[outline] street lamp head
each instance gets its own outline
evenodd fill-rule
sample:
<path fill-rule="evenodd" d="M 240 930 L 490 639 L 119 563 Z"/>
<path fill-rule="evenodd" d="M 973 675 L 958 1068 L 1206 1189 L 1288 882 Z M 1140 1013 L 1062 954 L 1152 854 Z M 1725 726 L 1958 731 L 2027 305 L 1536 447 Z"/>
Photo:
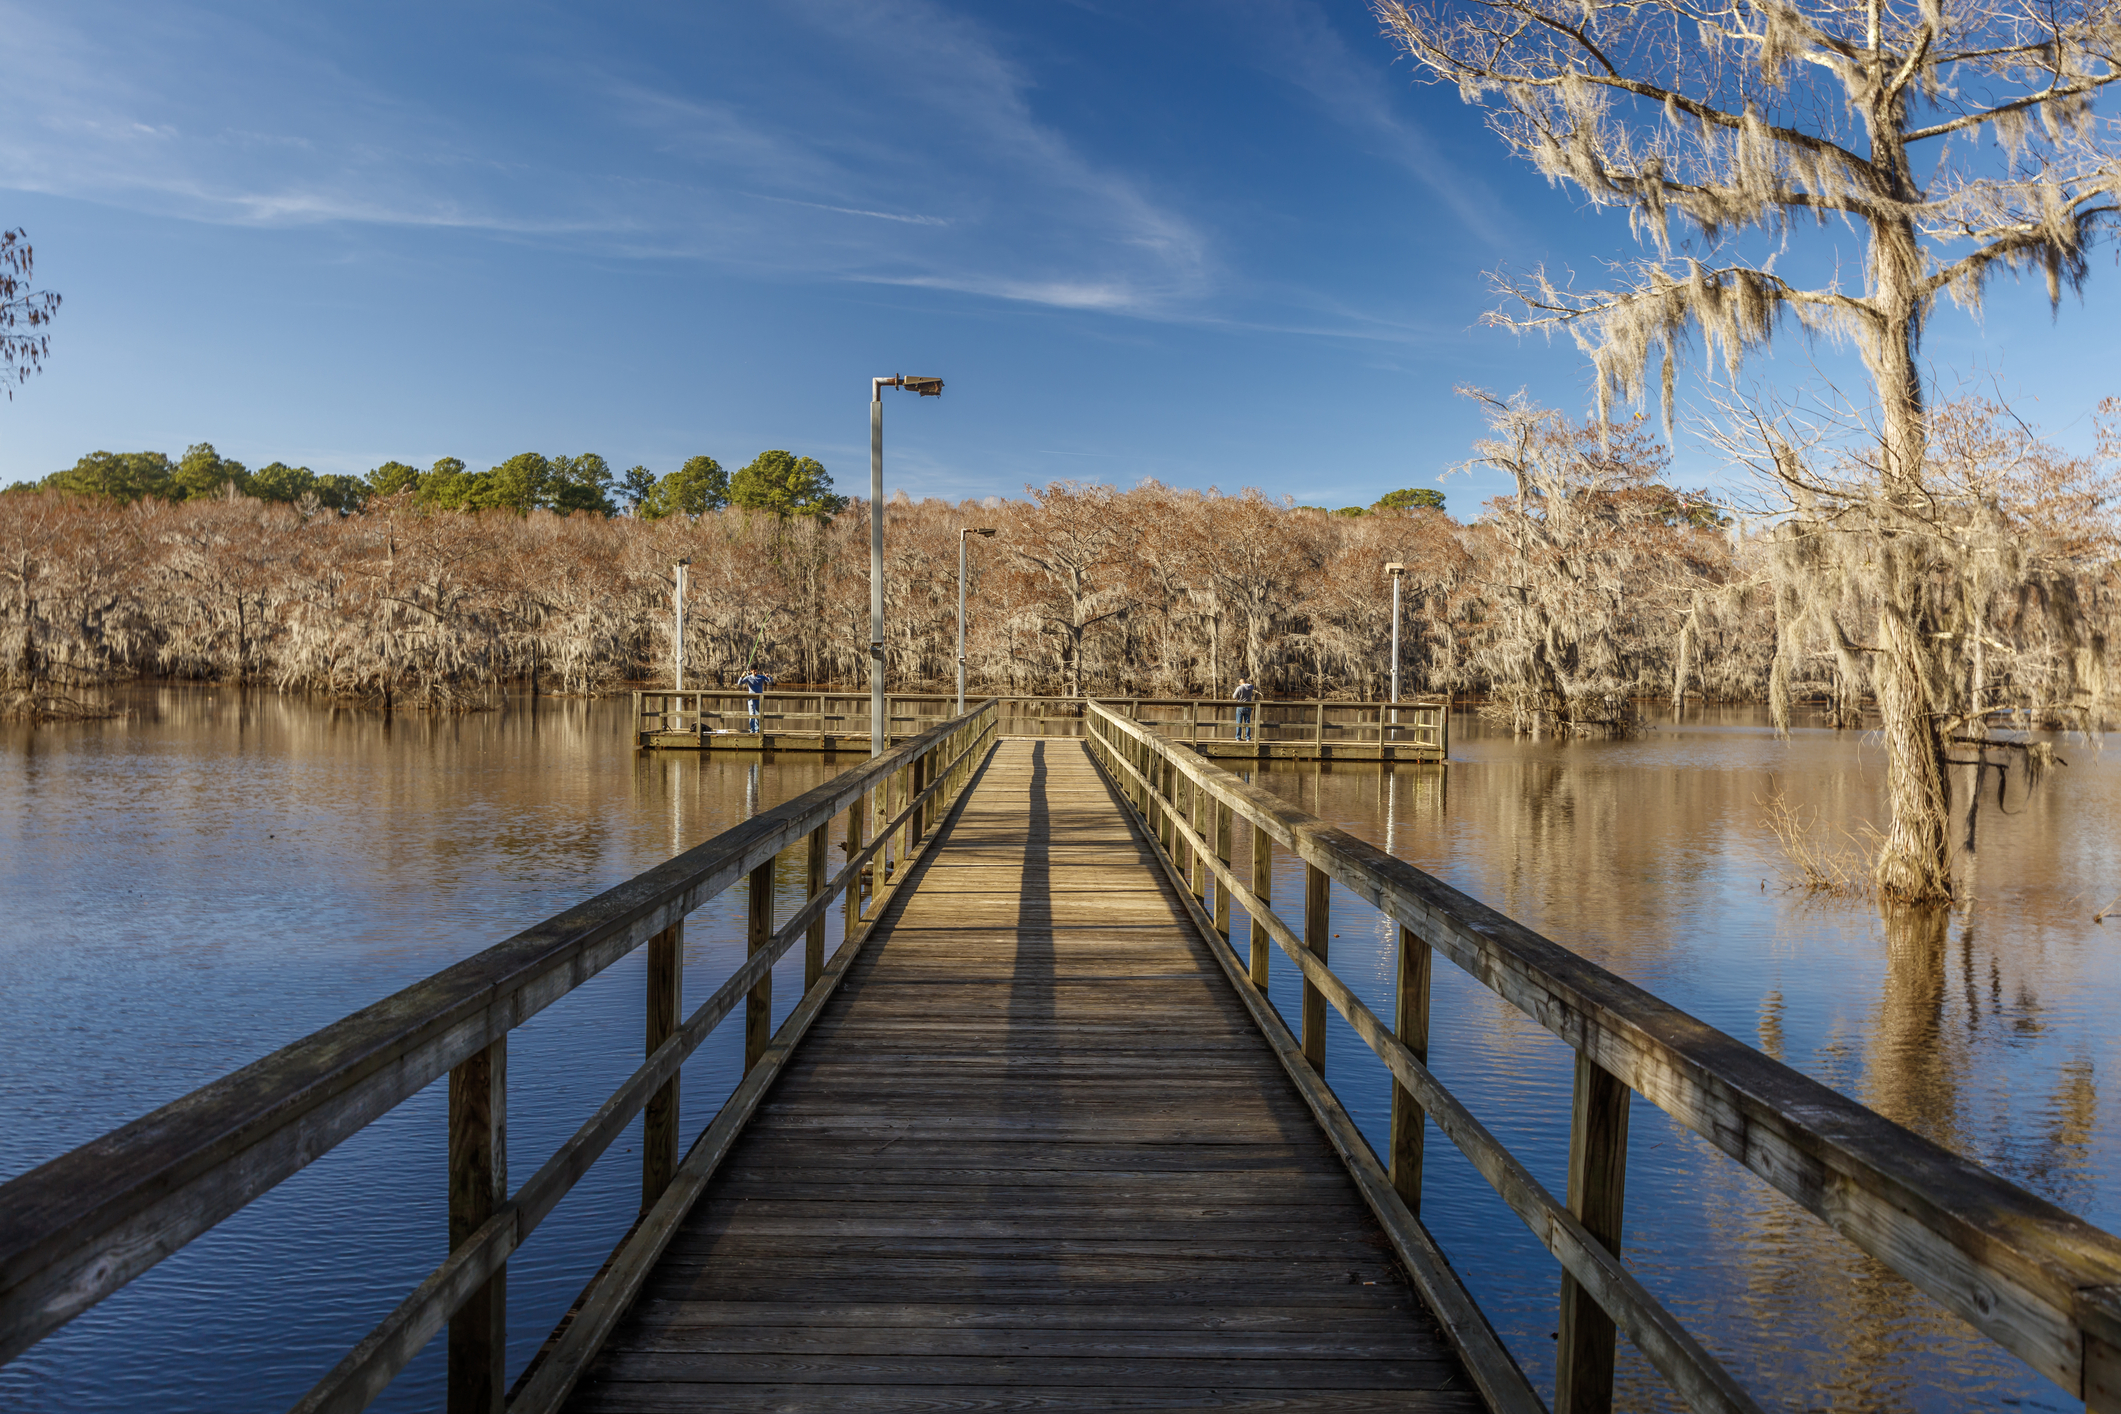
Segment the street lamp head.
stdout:
<path fill-rule="evenodd" d="M 1406 565 L 1402 562 L 1388 562 L 1384 567 L 1386 572 L 1395 576 L 1404 573 L 1406 569 Z"/>
<path fill-rule="evenodd" d="M 941 378 L 900 375 L 895 380 L 895 385 L 924 397 L 939 396 L 943 392 L 944 382 Z"/>
<path fill-rule="evenodd" d="M 997 528 L 973 528 L 970 533 L 985 537 L 992 537 L 998 534 Z"/>
<path fill-rule="evenodd" d="M 675 564 L 680 567 L 690 566 L 692 562 L 689 557 L 676 560 Z"/>

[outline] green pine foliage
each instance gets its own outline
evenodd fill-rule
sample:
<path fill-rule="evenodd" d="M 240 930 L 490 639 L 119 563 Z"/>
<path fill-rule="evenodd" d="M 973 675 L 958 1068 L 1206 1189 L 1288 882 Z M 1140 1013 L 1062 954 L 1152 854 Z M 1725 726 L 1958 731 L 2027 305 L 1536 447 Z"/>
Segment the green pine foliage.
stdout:
<path fill-rule="evenodd" d="M 361 477 L 322 473 L 276 460 L 254 471 L 201 442 L 173 461 L 163 452 L 90 453 L 70 468 L 7 488 L 12 491 L 53 490 L 124 504 L 150 498 L 176 502 L 236 497 L 299 505 L 312 500 L 319 509 L 352 515 L 377 498 L 407 496 L 422 511 L 508 511 L 522 516 L 534 510 L 611 517 L 624 510 L 646 521 L 677 515 L 694 518 L 734 504 L 780 517 L 829 517 L 845 507 L 848 498 L 833 493 L 831 476 L 818 461 L 781 450 L 765 451 L 732 477 L 713 456 L 695 455 L 664 476 L 638 464 L 618 476 L 598 453 L 549 456 L 524 452 L 482 471 L 472 471 L 461 458 L 443 457 L 426 470 L 391 459 Z"/>

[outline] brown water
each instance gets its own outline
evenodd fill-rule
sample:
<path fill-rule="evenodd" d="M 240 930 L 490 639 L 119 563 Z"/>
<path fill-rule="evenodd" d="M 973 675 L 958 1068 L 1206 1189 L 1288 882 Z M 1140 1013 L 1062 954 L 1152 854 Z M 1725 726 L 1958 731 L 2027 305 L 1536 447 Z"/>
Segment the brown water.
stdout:
<path fill-rule="evenodd" d="M 1853 831 L 1885 822 L 1880 745 L 1866 734 L 1800 729 L 1782 743 L 1751 710 L 1694 711 L 1635 742 L 1532 743 L 1457 718 L 1448 768 L 1275 767 L 1261 781 L 1287 798 L 1379 844 L 1705 1020 L 2111 1231 L 2121 1231 L 2121 1115 L 2115 1009 L 2121 918 L 2092 919 L 2121 889 L 2121 764 L 2077 738 L 2060 746 L 2070 765 L 2029 798 L 2014 778 L 2003 814 L 1983 815 L 1970 904 L 1954 912 L 1886 913 L 1861 900 L 1815 900 L 1793 890 L 1759 802 L 1778 787 Z M 1631 1267 L 1769 1408 L 2082 1407 L 1638 1097 L 1630 1134 L 1625 1255 Z M 1564 1191 L 1573 1054 L 1552 1035 L 1445 962 L 1435 972 L 1431 1066 L 1554 1192 Z M 1558 1268 L 1433 1125 L 1423 1216 L 1520 1359 L 1550 1394 Z M 1333 966 L 1387 1016 L 1394 972 L 1393 933 L 1372 909 L 1343 897 L 1334 908 Z M 1378 1146 L 1387 1128 L 1390 1100 L 1380 1065 L 1334 1016 L 1327 1074 Z M 1626 1408 L 1679 1408 L 1654 1371 L 1623 1343 L 1621 1380 Z M 1280 967 L 1275 996 L 1285 1016 L 1297 1016 L 1294 968 Z M 1291 872 L 1276 896 L 1299 897 L 1300 873 Z"/>
<path fill-rule="evenodd" d="M 116 722 L 5 731 L 0 800 L 0 1177 L 20 1172 L 805 789 L 829 769 L 824 758 L 639 757 L 625 747 L 625 701 L 525 704 L 461 719 L 384 718 L 226 690 L 141 688 Z M 2121 769 L 2075 742 L 2056 781 L 1984 823 L 1974 903 L 1923 928 L 1889 927 L 1863 902 L 1812 902 L 1788 891 L 1757 801 L 1775 782 L 1847 823 L 1880 818 L 1878 748 L 1860 735 L 1809 730 L 1782 744 L 1748 712 L 1690 716 L 1634 743 L 1531 744 L 1487 735 L 1460 718 L 1449 768 L 1278 768 L 1267 783 L 1721 1027 L 2108 1228 L 2120 1228 L 2115 1106 L 2099 1083 L 2120 1058 L 2108 1018 L 2121 920 L 2090 921 L 2121 883 Z M 0 1409 L 266 1409 L 286 1407 L 443 1255 L 443 1089 L 435 1086 L 0 1372 Z M 1637 1100 L 1628 1177 L 1628 1262 L 1772 1408 L 2068 1407 L 2070 1401 Z M 1435 1067 L 1557 1190 L 1565 1154 L 1571 1058 L 1560 1042 L 1445 964 L 1436 974 Z M 520 1179 L 637 1063 L 644 987 L 637 956 L 538 1017 L 511 1041 L 511 1146 Z M 1554 1264 L 1434 1132 L 1425 1217 L 1535 1377 L 1550 1381 Z M 511 1266 L 512 1359 L 518 1369 L 634 1215 L 638 1170 L 615 1151 L 537 1233 Z M 1372 912 L 1342 899 L 1335 912 L 1334 966 L 1380 1007 L 1391 994 L 1391 932 Z M 723 978 L 742 952 L 741 894 L 720 900 L 687 928 L 689 996 Z M 1382 1071 L 1336 1017 L 1328 1071 L 1373 1139 L 1381 1139 L 1387 1100 Z M 702 1124 L 734 1079 L 736 1028 L 724 1028 L 687 1069 L 686 1130 Z M 439 1347 L 426 1351 L 378 1408 L 433 1408 L 439 1400 Z M 1630 1407 L 1669 1407 L 1656 1376 L 1629 1353 L 1622 1379 Z M 777 1016 L 792 1004 L 801 962 L 791 957 L 777 980 Z"/>

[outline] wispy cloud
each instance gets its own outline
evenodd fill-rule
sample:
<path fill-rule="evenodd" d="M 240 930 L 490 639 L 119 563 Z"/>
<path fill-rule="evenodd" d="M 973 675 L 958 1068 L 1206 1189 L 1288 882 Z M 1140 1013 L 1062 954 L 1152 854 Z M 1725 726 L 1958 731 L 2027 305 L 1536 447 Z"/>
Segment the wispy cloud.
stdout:
<path fill-rule="evenodd" d="M 1462 169 L 1448 158 L 1448 144 L 1406 115 L 1406 102 L 1389 87 L 1395 80 L 1412 85 L 1405 69 L 1393 70 L 1357 57 L 1312 0 L 1257 0 L 1243 9 L 1254 34 L 1256 61 L 1262 69 L 1301 90 L 1326 116 L 1367 141 L 1373 152 L 1423 183 L 1473 236 L 1493 244 L 1511 240 L 1516 234 L 1497 193 L 1476 175 Z"/>
<path fill-rule="evenodd" d="M 1038 78 L 1008 52 L 1009 37 L 937 0 L 888 0 L 857 6 L 814 0 L 671 20 L 665 45 L 591 15 L 545 12 L 516 26 L 506 55 L 492 56 L 482 31 L 464 28 L 443 39 L 481 53 L 467 85 L 433 88 L 399 67 L 393 51 L 354 42 L 356 21 L 332 12 L 235 20 L 187 6 L 164 10 L 93 0 L 58 9 L 0 0 L 0 186 L 92 200 L 195 221 L 240 225 L 359 224 L 488 232 L 511 239 L 560 242 L 626 259 L 698 260 L 753 274 L 940 291 L 1067 312 L 1360 340 L 1405 341 L 1418 335 L 1300 288 L 1301 277 L 1246 275 L 1230 244 L 1120 149 L 1094 153 L 1038 110 Z M 1471 232 L 1493 239 L 1492 201 L 1401 114 L 1377 65 L 1359 59 L 1314 9 L 1296 0 L 1258 0 L 1242 13 L 1258 63 L 1431 188 Z M 742 61 L 712 47 L 741 19 Z"/>
<path fill-rule="evenodd" d="M 946 218 L 924 215 L 878 211 L 799 200 L 792 198 L 746 193 L 756 199 L 777 202 L 846 215 L 924 226 L 946 226 L 952 223 Z"/>

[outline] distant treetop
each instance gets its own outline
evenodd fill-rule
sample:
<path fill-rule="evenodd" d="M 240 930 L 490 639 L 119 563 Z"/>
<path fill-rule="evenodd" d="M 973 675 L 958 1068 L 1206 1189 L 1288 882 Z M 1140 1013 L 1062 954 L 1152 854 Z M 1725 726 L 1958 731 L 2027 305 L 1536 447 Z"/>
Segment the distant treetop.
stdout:
<path fill-rule="evenodd" d="M 1418 509 L 1444 510 L 1446 502 L 1445 493 L 1431 488 L 1404 488 L 1387 493 L 1372 505 L 1371 511 L 1376 512 L 1400 511 Z"/>

